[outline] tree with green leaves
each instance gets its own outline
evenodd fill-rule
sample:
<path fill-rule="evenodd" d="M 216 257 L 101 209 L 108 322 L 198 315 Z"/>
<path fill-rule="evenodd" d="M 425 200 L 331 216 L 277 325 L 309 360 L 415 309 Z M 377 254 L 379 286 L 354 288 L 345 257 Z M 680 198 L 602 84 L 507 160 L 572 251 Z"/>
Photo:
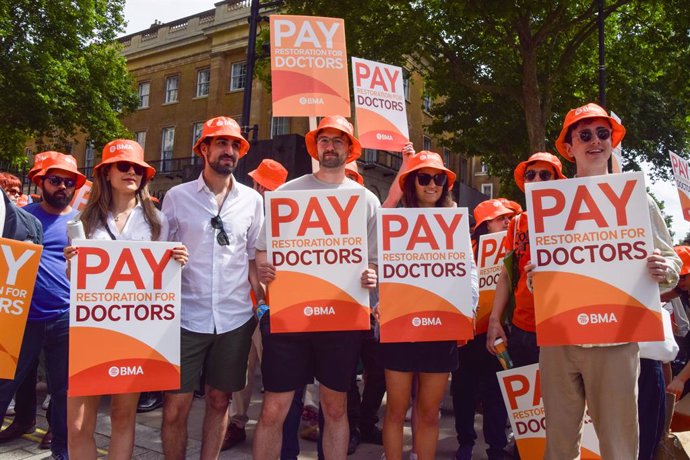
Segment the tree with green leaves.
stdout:
<path fill-rule="evenodd" d="M 504 186 L 511 186 L 513 168 L 531 153 L 545 150 L 555 152 L 554 143 L 567 110 L 598 99 L 598 71 L 597 1 L 565 0 L 507 2 L 476 0 L 435 0 L 380 2 L 376 0 L 344 0 L 340 2 L 321 0 L 287 0 L 289 13 L 341 17 L 345 19 L 348 48 L 350 55 L 406 66 L 412 62 L 425 79 L 426 91 L 434 97 L 432 132 L 438 134 L 455 151 L 482 157 L 492 175 L 500 177 Z M 667 173 L 667 150 L 686 151 L 690 137 L 690 88 L 687 77 L 690 66 L 690 3 L 677 0 L 607 0 L 604 6 L 606 38 L 607 106 L 621 116 L 628 131 L 624 144 L 625 165 L 627 169 L 638 169 L 640 160 L 649 160 L 660 174 Z"/>
<path fill-rule="evenodd" d="M 44 142 L 47 147 L 59 147 L 77 133 L 84 132 L 98 146 L 111 139 L 129 134 L 120 120 L 120 115 L 136 108 L 137 98 L 132 79 L 115 38 L 117 33 L 122 31 L 124 21 L 122 13 L 124 0 L 71 1 L 67 0 L 0 0 L 0 147 L 0 157 L 5 160 L 21 159 L 26 141 L 31 138 L 53 140 Z"/>

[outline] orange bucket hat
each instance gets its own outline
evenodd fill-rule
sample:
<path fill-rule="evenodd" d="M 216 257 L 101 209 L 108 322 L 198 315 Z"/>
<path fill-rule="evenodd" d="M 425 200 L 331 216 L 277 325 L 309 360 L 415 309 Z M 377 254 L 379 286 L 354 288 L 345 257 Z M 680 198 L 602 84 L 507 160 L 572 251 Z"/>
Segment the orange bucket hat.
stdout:
<path fill-rule="evenodd" d="M 448 189 L 451 190 L 456 178 L 456 174 L 444 166 L 442 158 L 438 153 L 427 151 L 422 151 L 410 157 L 407 164 L 407 169 L 400 175 L 399 180 L 400 188 L 404 190 L 404 186 L 406 178 L 412 172 L 424 168 L 431 168 L 443 171 L 448 177 Z"/>
<path fill-rule="evenodd" d="M 63 154 L 59 152 L 55 151 L 47 151 L 36 154 L 34 157 L 34 164 L 30 170 L 27 174 L 29 180 L 33 180 L 33 177 L 42 170 L 42 165 L 45 160 L 49 158 L 56 158 Z"/>
<path fill-rule="evenodd" d="M 71 155 L 68 155 L 57 152 L 45 152 L 52 154 L 44 157 L 40 163 L 40 169 L 34 173 L 31 179 L 37 186 L 42 186 L 41 182 L 48 172 L 49 170 L 56 169 L 77 175 L 76 176 L 75 190 L 83 186 L 86 181 L 86 177 L 78 171 L 76 158 Z"/>
<path fill-rule="evenodd" d="M 502 197 L 498 197 L 500 198 L 497 198 L 504 206 L 511 210 L 516 214 L 519 214 L 523 212 L 523 209 L 520 204 L 514 201 L 512 201 Z"/>
<path fill-rule="evenodd" d="M 514 179 L 519 188 L 524 192 L 524 177 L 526 169 L 529 165 L 538 161 L 543 161 L 552 165 L 556 173 L 558 179 L 566 179 L 562 172 L 562 165 L 560 161 L 556 156 L 546 152 L 538 152 L 533 154 L 525 161 L 518 164 L 514 171 Z"/>
<path fill-rule="evenodd" d="M 318 152 L 316 142 L 316 137 L 319 131 L 329 128 L 333 128 L 341 131 L 349 137 L 352 146 L 352 150 L 346 161 L 347 164 L 357 159 L 361 154 L 361 145 L 357 138 L 354 137 L 354 129 L 351 123 L 341 116 L 330 116 L 323 118 L 316 129 L 309 132 L 305 135 L 305 140 L 307 151 L 312 157 L 318 161 Z"/>
<path fill-rule="evenodd" d="M 120 162 L 128 162 L 144 167 L 146 180 L 149 182 L 156 172 L 154 168 L 144 161 L 144 152 L 140 144 L 132 140 L 124 139 L 116 139 L 106 144 L 103 150 L 101 162 L 93 168 L 97 170 L 105 165 Z"/>
<path fill-rule="evenodd" d="M 213 118 L 205 122 L 202 128 L 202 132 L 200 136 L 193 147 L 193 150 L 197 155 L 202 156 L 200 146 L 206 138 L 213 137 L 227 137 L 238 140 L 241 144 L 238 159 L 246 155 L 250 147 L 249 143 L 242 135 L 240 126 L 233 118 L 222 116 Z"/>
<path fill-rule="evenodd" d="M 355 181 L 361 185 L 364 185 L 364 181 L 361 175 L 358 170 L 357 161 L 346 163 L 345 167 L 346 171 L 345 172 L 346 176 Z"/>
<path fill-rule="evenodd" d="M 480 226 L 483 222 L 492 220 L 498 217 L 508 214 L 513 215 L 514 211 L 508 208 L 498 199 L 491 199 L 482 202 L 477 205 L 474 210 L 473 213 L 476 223 L 474 229 Z"/>
<path fill-rule="evenodd" d="M 690 273 L 690 246 L 674 246 L 674 250 L 682 262 L 682 266 L 680 272 L 680 276 Z"/>
<path fill-rule="evenodd" d="M 604 118 L 608 120 L 612 127 L 612 134 L 611 139 L 613 149 L 621 142 L 625 135 L 626 131 L 623 125 L 612 117 L 601 107 L 594 103 L 589 103 L 585 105 L 569 111 L 566 116 L 564 122 L 563 127 L 556 141 L 556 146 L 557 150 L 563 157 L 569 161 L 574 162 L 574 158 L 567 151 L 565 143 L 565 139 L 570 126 L 584 119 L 593 118 Z"/>
<path fill-rule="evenodd" d="M 273 191 L 285 182 L 289 172 L 277 161 L 270 159 L 263 159 L 257 168 L 247 174 L 259 184 L 268 190 Z"/>

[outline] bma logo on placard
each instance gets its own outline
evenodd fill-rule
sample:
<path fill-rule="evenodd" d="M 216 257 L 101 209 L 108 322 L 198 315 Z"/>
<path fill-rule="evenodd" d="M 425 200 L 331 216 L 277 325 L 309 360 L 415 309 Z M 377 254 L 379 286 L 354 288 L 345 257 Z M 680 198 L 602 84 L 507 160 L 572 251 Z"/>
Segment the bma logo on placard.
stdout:
<path fill-rule="evenodd" d="M 315 316 L 327 316 L 336 315 L 334 307 L 330 306 L 316 306 L 314 307 L 310 306 L 306 306 L 303 311 L 304 315 L 308 317 Z"/>
<path fill-rule="evenodd" d="M 114 378 L 117 377 L 137 375 L 144 375 L 143 368 L 140 366 L 111 366 L 108 371 L 109 376 Z"/>
<path fill-rule="evenodd" d="M 582 313 L 577 316 L 577 323 L 583 326 L 593 324 L 601 324 L 616 323 L 618 322 L 617 318 L 614 313 L 592 313 L 590 314 Z"/>
<path fill-rule="evenodd" d="M 438 317 L 413 317 L 412 320 L 412 324 L 414 327 L 433 326 L 441 326 L 443 321 Z"/>

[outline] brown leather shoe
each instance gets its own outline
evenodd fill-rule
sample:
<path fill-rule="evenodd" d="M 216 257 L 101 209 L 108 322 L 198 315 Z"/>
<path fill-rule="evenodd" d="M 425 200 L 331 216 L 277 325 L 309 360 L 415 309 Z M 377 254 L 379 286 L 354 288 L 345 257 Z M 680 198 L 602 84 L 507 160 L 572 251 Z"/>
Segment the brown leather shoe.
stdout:
<path fill-rule="evenodd" d="M 39 445 L 39 448 L 44 450 L 51 449 L 52 445 L 52 432 L 49 428 L 48 430 L 43 437 Z"/>
<path fill-rule="evenodd" d="M 23 435 L 29 433 L 33 433 L 35 430 L 35 420 L 30 424 L 26 424 L 19 422 L 15 420 L 4 430 L 0 432 L 0 443 L 5 443 L 19 438 Z"/>
<path fill-rule="evenodd" d="M 222 443 L 221 451 L 227 450 L 245 441 L 246 439 L 246 433 L 245 428 L 239 427 L 232 423 L 229 423 L 228 426 L 223 444 Z"/>

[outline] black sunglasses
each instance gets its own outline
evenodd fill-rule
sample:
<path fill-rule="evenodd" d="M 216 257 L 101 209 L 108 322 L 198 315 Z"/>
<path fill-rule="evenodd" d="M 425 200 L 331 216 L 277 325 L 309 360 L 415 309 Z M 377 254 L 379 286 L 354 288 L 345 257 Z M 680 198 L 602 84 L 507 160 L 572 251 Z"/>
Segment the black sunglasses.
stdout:
<path fill-rule="evenodd" d="M 129 162 L 121 161 L 115 163 L 117 170 L 123 173 L 129 172 L 130 168 L 133 168 L 135 175 L 142 176 L 144 172 L 144 168 L 142 166 Z"/>
<path fill-rule="evenodd" d="M 547 181 L 551 180 L 553 175 L 551 171 L 545 170 L 540 170 L 538 171 L 534 170 L 527 170 L 524 175 L 525 180 L 532 181 L 536 178 L 537 174 L 542 181 Z"/>
<path fill-rule="evenodd" d="M 215 215 L 211 220 L 211 224 L 214 229 L 219 230 L 218 235 L 217 233 L 216 239 L 219 245 L 224 246 L 230 245 L 229 239 L 227 234 L 225 231 L 223 224 L 222 219 L 219 215 Z"/>
<path fill-rule="evenodd" d="M 601 140 L 607 140 L 611 135 L 611 131 L 602 127 L 598 127 L 595 131 L 596 136 Z M 592 140 L 593 136 L 593 132 L 587 129 L 585 130 L 579 131 L 578 136 L 582 142 L 588 142 Z"/>
<path fill-rule="evenodd" d="M 52 175 L 44 177 L 44 180 L 46 180 L 52 185 L 56 187 L 64 183 L 66 188 L 71 188 L 75 187 L 76 183 L 76 179 L 70 179 L 61 177 L 59 176 Z"/>
<path fill-rule="evenodd" d="M 432 177 L 436 186 L 442 186 L 446 184 L 448 178 L 445 173 L 440 173 L 433 175 L 425 173 L 417 173 L 416 177 L 419 185 L 424 186 L 429 185 L 432 179 Z"/>

